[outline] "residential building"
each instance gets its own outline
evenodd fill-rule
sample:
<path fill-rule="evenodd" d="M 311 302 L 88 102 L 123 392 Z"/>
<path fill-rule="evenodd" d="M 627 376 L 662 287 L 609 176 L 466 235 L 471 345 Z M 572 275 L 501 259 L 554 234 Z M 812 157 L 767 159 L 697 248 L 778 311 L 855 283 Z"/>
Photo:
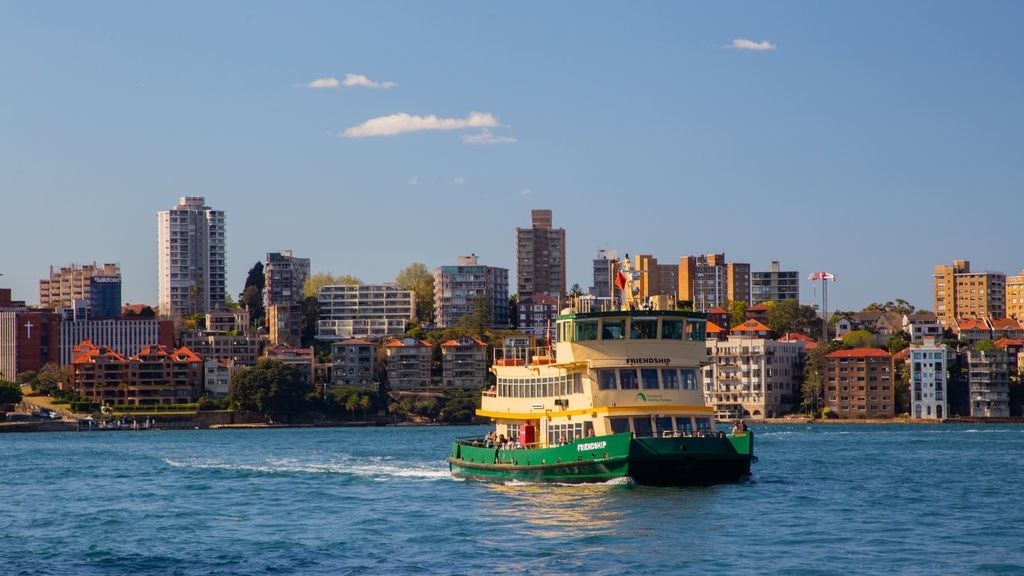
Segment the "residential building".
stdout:
<path fill-rule="evenodd" d="M 307 348 L 289 347 L 277 346 L 279 347 L 268 348 L 265 352 L 266 359 L 277 361 L 287 365 L 296 367 L 301 373 L 303 380 L 311 384 L 314 382 L 313 366 L 314 364 L 314 352 L 313 348 Z"/>
<path fill-rule="evenodd" d="M 634 262 L 634 269 L 640 271 L 637 284 L 640 289 L 639 297 L 644 298 L 659 296 L 670 296 L 675 301 L 678 288 L 678 282 L 679 266 L 674 264 L 659 264 L 656 258 L 650 255 L 636 255 Z"/>
<path fill-rule="evenodd" d="M 269 341 L 271 346 L 300 346 L 302 338 L 302 304 L 298 303 L 291 304 L 280 304 L 272 305 L 266 308 Z"/>
<path fill-rule="evenodd" d="M 90 284 L 88 301 L 91 311 L 91 317 L 95 319 L 120 317 L 122 313 L 122 301 L 121 294 L 122 280 L 120 274 L 115 275 L 96 275 L 90 278 Z"/>
<path fill-rule="evenodd" d="M 976 317 L 981 318 L 1006 318 L 1007 280 L 1005 274 L 994 272 L 972 272 L 968 260 L 954 260 L 951 266 L 939 265 L 934 267 L 933 288 L 934 311 L 944 327 L 948 327 L 958 318 Z"/>
<path fill-rule="evenodd" d="M 1007 317 L 1013 318 L 1024 321 L 1024 271 L 1019 275 L 1006 277 L 1005 294 L 1005 303 L 1006 309 L 1005 313 Z"/>
<path fill-rule="evenodd" d="M 392 389 L 400 389 L 423 388 L 431 385 L 431 373 L 432 347 L 430 343 L 413 338 L 404 338 L 388 343 L 384 348 L 388 380 Z"/>
<path fill-rule="evenodd" d="M 781 342 L 762 337 L 750 337 L 731 335 L 720 340 L 707 340 L 708 355 L 710 363 L 703 368 L 704 393 L 707 405 L 714 406 L 717 418 L 722 419 L 775 417 L 789 412 L 801 403 L 800 383 L 802 379 L 802 366 L 806 357 L 804 341 Z"/>
<path fill-rule="evenodd" d="M 261 341 L 256 332 L 252 329 L 241 332 L 235 331 L 196 330 L 183 332 L 181 336 L 182 345 L 188 348 L 206 361 L 213 360 L 232 360 L 237 367 L 251 367 L 257 364 L 260 354 Z"/>
<path fill-rule="evenodd" d="M 192 315 L 226 307 L 226 254 L 225 213 L 205 205 L 205 198 L 198 196 L 181 197 L 179 204 L 172 209 L 158 213 L 158 284 L 160 314 L 164 316 Z"/>
<path fill-rule="evenodd" d="M 248 310 L 243 308 L 230 308 L 210 311 L 205 315 L 206 323 L 206 329 L 210 331 L 223 332 L 251 330 L 250 323 L 250 314 Z"/>
<path fill-rule="evenodd" d="M 992 330 L 990 322 L 983 317 L 954 318 L 951 328 L 959 341 L 963 344 L 973 345 L 980 340 L 992 340 Z"/>
<path fill-rule="evenodd" d="M 756 319 L 749 319 L 729 329 L 729 336 L 731 340 L 734 337 L 753 339 L 766 339 L 771 338 L 772 334 L 771 329 Z"/>
<path fill-rule="evenodd" d="M 74 391 L 88 400 L 108 405 L 170 405 L 196 402 L 204 391 L 203 380 L 205 369 L 203 360 L 186 348 L 178 348 L 156 345 L 146 346 L 136 354 L 128 358 L 114 351 L 109 346 L 96 345 L 87 340 L 75 347 L 72 368 L 71 386 Z"/>
<path fill-rule="evenodd" d="M 924 311 L 918 311 L 908 315 L 903 315 L 903 330 L 910 335 L 912 344 L 923 343 L 926 339 L 940 341 L 943 335 L 943 330 L 936 315 L 932 312 Z"/>
<path fill-rule="evenodd" d="M 601 249 L 593 261 L 593 283 L 588 292 L 590 296 L 602 301 L 610 301 L 614 293 L 615 288 L 614 279 L 615 273 L 614 266 L 618 261 L 618 250 Z M 599 304 L 595 309 L 601 309 Z"/>
<path fill-rule="evenodd" d="M 516 228 L 516 267 L 517 293 L 520 299 L 542 294 L 557 298 L 563 297 L 566 293 L 566 234 L 563 228 L 552 228 L 552 210 L 532 210 L 532 228 Z"/>
<path fill-rule="evenodd" d="M 1019 340 L 1024 339 L 1024 328 L 1018 320 L 1014 318 L 1001 318 L 999 319 L 992 319 L 989 321 L 992 331 L 991 339 L 996 340 L 1003 338 L 1014 340 Z"/>
<path fill-rule="evenodd" d="M 727 300 L 742 302 L 746 305 L 751 305 L 750 291 L 751 283 L 750 265 L 745 263 L 726 263 L 724 253 L 706 255 L 681 257 L 678 275 L 678 300 L 691 301 L 695 311 L 704 312 L 723 303 Z"/>
<path fill-rule="evenodd" d="M 913 344 L 908 351 L 908 375 L 910 386 L 910 416 L 917 419 L 943 419 L 949 416 L 947 381 L 947 347 L 935 338 L 928 338 Z"/>
<path fill-rule="evenodd" d="M 544 295 L 537 295 L 519 301 L 517 305 L 519 318 L 518 329 L 525 334 L 531 334 L 539 338 L 547 338 L 554 329 L 556 319 L 559 313 L 558 306 L 559 302 L 556 298 Z"/>
<path fill-rule="evenodd" d="M 281 253 L 267 253 L 264 268 L 264 295 L 266 308 L 276 305 L 288 305 L 301 302 L 304 297 L 303 287 L 310 274 L 310 259 L 295 257 L 291 250 L 286 250 Z"/>
<path fill-rule="evenodd" d="M 375 348 L 372 343 L 358 339 L 345 339 L 331 342 L 332 363 L 331 370 L 332 384 L 338 386 L 349 386 L 369 388 L 376 379 L 374 370 L 376 358 Z"/>
<path fill-rule="evenodd" d="M 443 382 L 445 387 L 483 388 L 487 373 L 487 345 L 481 341 L 466 337 L 460 337 L 441 344 Z"/>
<path fill-rule="evenodd" d="M 404 334 L 410 321 L 416 317 L 415 291 L 401 289 L 393 283 L 362 285 L 331 285 L 322 287 L 318 293 L 320 312 L 317 329 L 317 340 L 341 340 L 354 338 L 377 339 L 390 336 L 397 337 Z"/>
<path fill-rule="evenodd" d="M 94 261 L 92 265 L 79 265 L 75 264 L 55 270 L 51 265 L 49 278 L 39 280 L 39 295 L 40 307 L 47 308 L 69 307 L 73 300 L 79 300 L 90 301 L 92 285 L 91 279 L 95 276 L 106 278 L 116 278 L 117 292 L 117 310 L 108 316 L 120 316 L 120 273 L 118 265 L 113 263 L 106 263 L 99 267 Z M 102 295 L 104 311 L 108 311 L 109 301 L 115 296 L 108 292 Z M 102 284 L 114 284 L 113 279 Z M 101 315 L 95 311 L 93 315 Z"/>
<path fill-rule="evenodd" d="M 60 365 L 68 365 L 73 361 L 75 348 L 84 341 L 88 341 L 97 346 L 105 346 L 115 353 L 125 358 L 136 355 L 147 346 L 154 344 L 172 348 L 175 344 L 174 324 L 172 320 L 159 320 L 155 318 L 139 317 L 112 318 L 100 320 L 77 320 L 73 314 L 66 313 L 58 327 L 59 351 Z"/>
<path fill-rule="evenodd" d="M 799 286 L 800 282 L 799 271 L 781 271 L 779 261 L 771 261 L 768 272 L 751 272 L 751 290 L 750 295 L 752 304 L 759 304 L 771 301 L 777 302 L 787 300 L 795 300 L 799 303 Z"/>
<path fill-rule="evenodd" d="M 209 359 L 204 361 L 204 389 L 207 396 L 212 399 L 222 399 L 227 397 L 230 392 L 230 383 L 232 378 L 239 372 L 247 367 L 237 365 L 233 360 L 217 359 Z"/>
<path fill-rule="evenodd" d="M 892 417 L 894 413 L 893 358 L 889 353 L 877 348 L 857 348 L 832 352 L 824 357 L 825 363 L 823 371 L 825 406 L 840 416 L 846 418 L 859 417 Z"/>
<path fill-rule="evenodd" d="M 1009 356 L 1005 350 L 994 350 L 984 351 L 972 350 L 967 352 L 968 379 L 970 403 L 970 416 L 981 418 L 1004 418 L 1009 417 Z"/>
<path fill-rule="evenodd" d="M 476 254 L 468 256 L 459 256 L 455 266 L 441 266 L 434 269 L 435 289 L 435 323 L 440 327 L 455 327 L 461 317 L 473 311 L 474 300 L 479 296 L 485 296 L 490 301 L 494 327 L 505 327 L 510 325 L 508 301 L 508 270 L 503 268 L 480 265 Z M 519 297 L 527 297 L 520 293 Z"/>

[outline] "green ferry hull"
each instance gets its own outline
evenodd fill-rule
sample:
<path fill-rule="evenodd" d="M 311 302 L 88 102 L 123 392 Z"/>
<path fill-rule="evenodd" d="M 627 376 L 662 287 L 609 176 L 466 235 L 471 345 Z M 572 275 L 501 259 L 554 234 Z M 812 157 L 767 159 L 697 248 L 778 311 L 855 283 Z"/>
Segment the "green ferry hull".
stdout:
<path fill-rule="evenodd" d="M 631 478 L 635 483 L 655 485 L 700 485 L 736 481 L 749 474 L 752 457 L 752 436 L 679 437 L 634 439 L 629 432 L 577 440 L 564 446 L 507 450 L 484 446 L 481 441 L 456 441 L 447 460 L 453 477 L 490 481 L 513 481 L 567 483 L 584 483 L 605 482 L 620 478 Z"/>

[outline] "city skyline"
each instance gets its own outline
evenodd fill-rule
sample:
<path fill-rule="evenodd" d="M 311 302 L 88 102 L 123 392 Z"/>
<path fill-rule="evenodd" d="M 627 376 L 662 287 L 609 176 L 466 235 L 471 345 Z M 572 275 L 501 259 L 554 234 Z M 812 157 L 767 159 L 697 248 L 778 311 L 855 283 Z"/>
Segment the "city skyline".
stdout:
<path fill-rule="evenodd" d="M 531 209 L 549 209 L 566 233 L 567 284 L 591 285 L 591 263 L 600 248 L 654 256 L 662 263 L 718 252 L 758 273 L 778 260 L 782 270 L 799 270 L 801 303 L 821 305 L 822 287 L 806 277 L 821 270 L 839 277 L 828 289 L 829 309 L 853 310 L 901 298 L 930 311 L 933 266 L 969 259 L 973 270 L 1018 275 L 1024 263 L 1012 235 L 1023 183 L 1016 138 L 1024 124 L 1024 57 L 1013 43 L 1024 7 L 1013 3 L 869 2 L 852 5 L 781 3 L 594 5 L 581 3 L 484 5 L 463 2 L 366 4 L 184 3 L 174 12 L 152 5 L 9 3 L 0 8 L 0 46 L 10 55 L 0 66 L 10 90 L 0 93 L 4 134 L 0 147 L 5 202 L 0 284 L 28 303 L 38 302 L 38 283 L 52 267 L 109 261 L 120 265 L 124 303 L 158 305 L 155 215 L 185 196 L 200 196 L 227 216 L 227 292 L 236 300 L 251 266 L 284 249 L 311 260 L 311 273 L 351 274 L 368 283 L 388 282 L 413 261 L 432 269 L 460 255 L 477 254 L 482 264 L 515 270 L 515 228 L 529 226 Z"/>

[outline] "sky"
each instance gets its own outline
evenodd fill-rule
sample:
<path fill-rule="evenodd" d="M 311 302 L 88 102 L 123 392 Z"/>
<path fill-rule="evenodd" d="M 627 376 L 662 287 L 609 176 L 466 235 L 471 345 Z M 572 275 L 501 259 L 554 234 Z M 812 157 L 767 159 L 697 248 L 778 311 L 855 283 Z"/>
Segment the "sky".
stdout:
<path fill-rule="evenodd" d="M 513 292 L 515 227 L 529 227 L 531 209 L 552 209 L 555 226 L 567 230 L 568 283 L 591 286 L 591 263 L 600 248 L 655 256 L 661 264 L 689 255 L 725 253 L 726 260 L 767 272 L 772 261 L 801 273 L 801 304 L 822 304 L 822 286 L 806 279 L 817 270 L 837 275 L 828 288 L 828 309 L 851 310 L 898 299 L 931 311 L 933 266 L 969 259 L 973 270 L 1019 275 L 1024 268 L 1020 226 L 1024 197 L 1024 50 L 1020 49 L 1024 3 L 1011 1 L 713 2 L 642 2 L 284 1 L 150 2 L 0 0 L 0 287 L 12 288 L 14 299 L 38 303 L 38 282 L 61 265 L 119 263 L 124 303 L 157 304 L 157 212 L 171 209 L 184 196 L 204 196 L 208 205 L 227 214 L 228 292 L 237 300 L 249 269 L 273 251 L 311 258 L 311 271 L 354 275 L 366 283 L 389 282 L 414 261 L 433 269 L 474 253 L 482 264 L 508 268 Z"/>

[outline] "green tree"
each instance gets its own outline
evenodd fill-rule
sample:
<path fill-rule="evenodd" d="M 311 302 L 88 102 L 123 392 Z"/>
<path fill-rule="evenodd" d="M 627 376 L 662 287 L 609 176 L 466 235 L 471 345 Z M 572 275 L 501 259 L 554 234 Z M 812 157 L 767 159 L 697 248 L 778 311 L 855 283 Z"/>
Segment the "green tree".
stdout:
<path fill-rule="evenodd" d="M 877 348 L 878 346 L 875 336 L 870 332 L 866 330 L 857 330 L 845 335 L 842 340 L 844 348 L 848 348 L 852 349 L 857 348 Z"/>
<path fill-rule="evenodd" d="M 239 305 L 249 311 L 250 321 L 252 326 L 258 326 L 262 325 L 265 317 L 265 313 L 263 301 L 263 295 L 260 289 L 256 286 L 248 286 L 240 296 Z"/>
<path fill-rule="evenodd" d="M 37 385 L 34 385 L 34 391 L 37 392 L 47 394 L 54 390 L 58 389 L 60 384 L 65 384 L 70 383 L 71 374 L 71 370 L 70 366 L 61 366 L 53 362 L 49 362 L 42 367 L 38 374 L 37 381 Z"/>
<path fill-rule="evenodd" d="M 984 351 L 984 352 L 1000 350 L 1000 349 L 992 340 L 988 339 L 983 339 L 975 342 L 973 346 L 975 351 Z"/>
<path fill-rule="evenodd" d="M 399 272 L 396 278 L 396 284 L 400 289 L 414 291 L 416 300 L 417 316 L 420 324 L 431 324 L 433 320 L 435 287 L 433 274 L 429 272 L 424 264 L 415 262 Z"/>
<path fill-rule="evenodd" d="M 261 359 L 256 366 L 244 370 L 233 377 L 229 389 L 229 396 L 232 405 L 235 409 L 260 413 L 271 422 L 291 422 L 293 418 L 303 414 L 307 409 L 307 396 L 314 391 L 313 385 L 304 379 L 298 368 L 275 360 Z"/>
<path fill-rule="evenodd" d="M 256 286 L 262 292 L 265 288 L 265 277 L 263 263 L 258 260 L 249 270 L 243 289 L 252 286 Z"/>
<path fill-rule="evenodd" d="M 777 336 L 782 336 L 788 333 L 798 333 L 806 335 L 820 335 L 820 320 L 817 315 L 815 306 L 802 305 L 794 298 L 781 301 L 767 303 L 769 308 L 766 315 L 766 323 Z"/>
<path fill-rule="evenodd" d="M 904 349 L 909 347 L 911 338 L 909 334 L 903 330 L 889 335 L 886 344 L 886 348 L 890 354 L 895 354 Z"/>
<path fill-rule="evenodd" d="M 510 323 L 512 327 L 518 329 L 519 325 L 518 302 L 518 295 L 514 294 L 509 296 L 508 306 Z"/>
<path fill-rule="evenodd" d="M 335 276 L 329 273 L 315 273 L 307 277 L 303 287 L 303 296 L 316 298 L 320 289 L 325 286 L 336 285 L 361 285 L 362 283 L 357 277 L 350 275 L 345 275 Z"/>
<path fill-rule="evenodd" d="M 316 342 L 317 326 L 320 313 L 320 305 L 316 296 L 307 296 L 302 300 L 301 307 L 301 339 L 303 346 L 309 346 Z"/>
<path fill-rule="evenodd" d="M 730 328 L 737 326 L 746 321 L 746 303 L 743 301 L 724 300 L 719 306 L 729 312 L 729 316 Z"/>
<path fill-rule="evenodd" d="M 490 298 L 483 294 L 475 296 L 471 304 L 471 311 L 459 318 L 457 323 L 457 327 L 466 328 L 479 339 L 483 339 L 487 329 L 492 327 L 494 322 L 494 316 Z"/>
<path fill-rule="evenodd" d="M 4 380 L 0 380 L 0 405 L 17 404 L 23 400 L 22 386 L 15 382 Z"/>

